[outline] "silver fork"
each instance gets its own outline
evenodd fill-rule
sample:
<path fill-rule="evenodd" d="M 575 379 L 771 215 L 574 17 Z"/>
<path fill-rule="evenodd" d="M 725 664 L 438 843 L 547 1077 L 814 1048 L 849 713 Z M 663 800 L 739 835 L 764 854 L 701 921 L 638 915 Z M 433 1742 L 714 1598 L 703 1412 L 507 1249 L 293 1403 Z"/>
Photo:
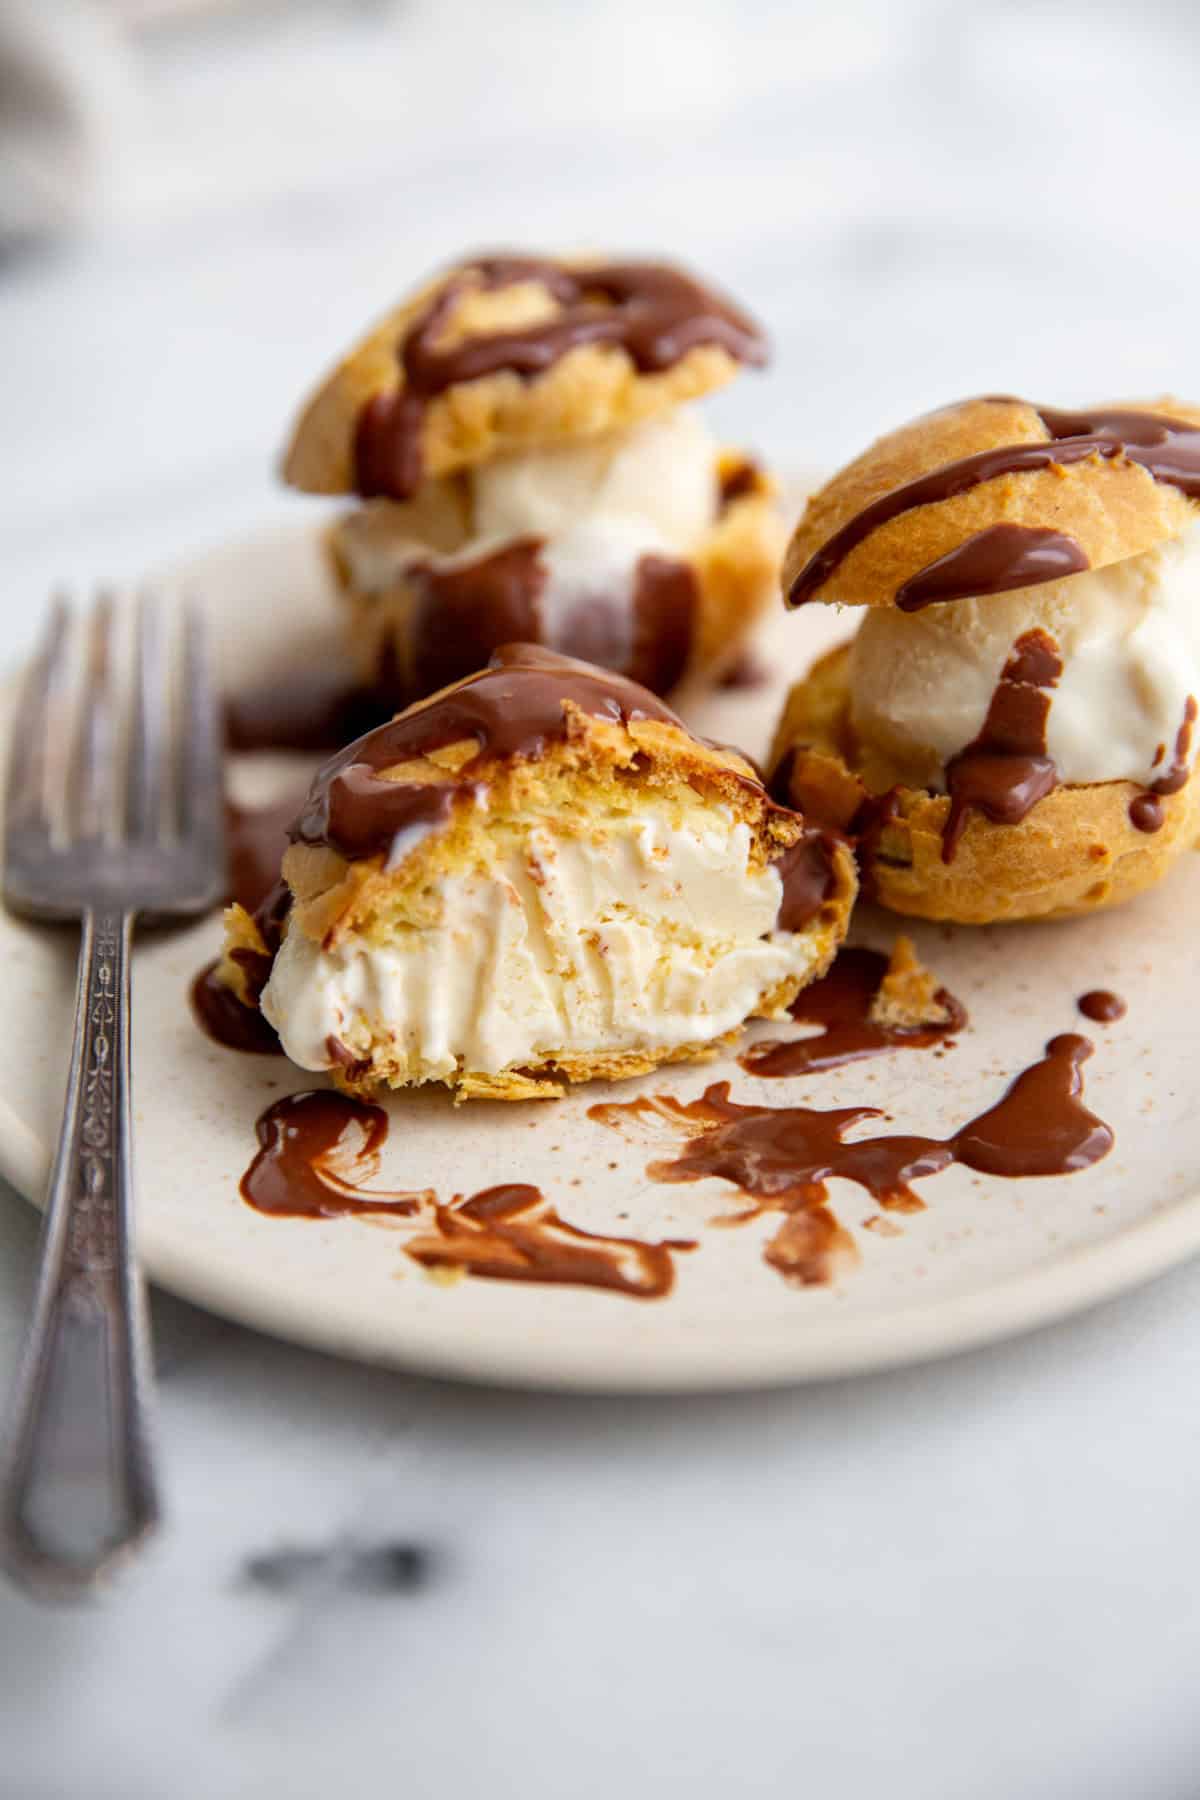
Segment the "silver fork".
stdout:
<path fill-rule="evenodd" d="M 81 923 L 74 1036 L 59 1142 L 47 1191 L 40 1270 L 0 1480 L 0 1556 L 11 1575 L 42 1595 L 81 1598 L 152 1529 L 160 1513 L 149 1420 L 152 1374 L 144 1297 L 133 1254 L 129 1050 L 129 954 L 134 918 L 196 914 L 220 902 L 225 885 L 219 717 L 200 618 L 189 609 L 168 657 L 164 617 L 148 600 L 136 608 L 130 699 L 123 705 L 114 678 L 117 615 L 111 597 L 100 598 L 86 623 L 82 691 L 73 705 L 70 691 L 71 615 L 59 602 L 24 687 L 9 750 L 3 893 L 9 908 L 32 919 Z M 170 721 L 168 662 L 178 674 L 179 702 Z"/>

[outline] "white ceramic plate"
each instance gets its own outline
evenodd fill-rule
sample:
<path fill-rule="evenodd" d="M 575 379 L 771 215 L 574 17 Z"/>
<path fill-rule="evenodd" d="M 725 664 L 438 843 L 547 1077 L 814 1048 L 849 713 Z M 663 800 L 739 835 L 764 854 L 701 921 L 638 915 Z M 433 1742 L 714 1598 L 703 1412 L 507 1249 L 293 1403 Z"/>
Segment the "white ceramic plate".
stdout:
<path fill-rule="evenodd" d="M 905 1051 L 798 1080 L 754 1081 L 732 1063 L 665 1072 L 622 1087 L 578 1090 L 557 1104 L 452 1106 L 440 1092 L 393 1099 L 380 1186 L 437 1188 L 445 1198 L 509 1180 L 539 1184 L 566 1219 L 584 1228 L 647 1238 L 696 1237 L 700 1249 L 679 1259 L 675 1293 L 657 1302 L 600 1292 L 469 1279 L 441 1286 L 405 1256 L 400 1224 L 266 1219 L 243 1204 L 237 1186 L 255 1148 L 255 1117 L 283 1093 L 315 1082 L 283 1061 L 224 1052 L 197 1031 L 186 1004 L 190 977 L 218 949 L 219 919 L 139 942 L 135 963 L 134 1073 L 140 1245 L 150 1276 L 189 1299 L 271 1332 L 342 1353 L 483 1380 L 607 1390 L 725 1388 L 843 1374 L 946 1353 L 1053 1319 L 1155 1274 L 1200 1248 L 1200 1070 L 1194 1050 L 1200 967 L 1188 924 L 1200 900 L 1200 860 L 1187 862 L 1162 889 L 1126 910 L 1074 923 L 971 931 L 918 927 L 918 949 L 969 1009 L 972 1026 L 944 1057 Z M 1005 1183 L 955 1168 L 922 1184 L 929 1210 L 902 1219 L 898 1236 L 861 1229 L 876 1209 L 859 1189 L 833 1182 L 833 1207 L 858 1240 L 862 1261 L 831 1289 L 792 1288 L 761 1260 L 770 1219 L 729 1231 L 708 1222 L 736 1210 L 736 1192 L 720 1181 L 668 1187 L 646 1178 L 646 1162 L 670 1151 L 670 1136 L 620 1134 L 587 1119 L 594 1101 L 656 1092 L 694 1099 L 711 1080 L 730 1078 L 735 1098 L 818 1107 L 875 1104 L 905 1131 L 942 1135 L 990 1104 L 1054 1033 L 1083 1028 L 1097 1043 L 1086 1073 L 1088 1104 L 1114 1127 L 1117 1145 L 1105 1162 L 1072 1177 Z M 75 946 L 70 937 L 29 928 L 0 913 L 5 1028 L 0 1037 L 0 1169 L 27 1196 L 41 1193 L 59 1111 L 70 1021 Z M 217 629 L 229 679 L 251 684 L 268 671 L 284 637 L 303 654 L 334 655 L 333 613 L 311 533 L 291 531 L 246 542 L 171 571 L 173 585 L 204 597 Z M 772 621 L 761 648 L 774 673 L 768 686 L 707 697 L 690 714 L 700 731 L 763 751 L 788 678 L 846 626 L 818 608 Z M 1111 1028 L 1084 1024 L 1074 999 L 1094 987 L 1112 987 L 1129 1001 L 1128 1017 Z M 897 922 L 866 910 L 854 936 L 886 948 Z"/>

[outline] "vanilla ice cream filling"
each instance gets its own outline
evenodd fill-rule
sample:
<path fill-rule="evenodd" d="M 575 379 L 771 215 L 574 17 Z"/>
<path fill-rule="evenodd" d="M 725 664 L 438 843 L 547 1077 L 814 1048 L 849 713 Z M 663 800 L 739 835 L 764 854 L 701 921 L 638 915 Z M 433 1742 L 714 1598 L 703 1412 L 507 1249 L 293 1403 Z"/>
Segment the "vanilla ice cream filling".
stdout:
<path fill-rule="evenodd" d="M 1051 695 L 1045 746 L 1064 784 L 1130 780 L 1149 785 L 1170 765 L 1189 696 L 1200 698 L 1200 527 L 1187 533 L 1127 560 L 1051 583 L 994 596 L 932 605 L 913 615 L 884 607 L 869 611 L 853 644 L 851 663 L 851 721 L 859 737 L 912 768 L 923 768 L 922 784 L 944 791 L 946 762 L 977 739 L 1004 666 L 1018 636 L 1040 627 L 1055 640 L 1064 666 Z"/>
<path fill-rule="evenodd" d="M 712 1040 L 741 1024 L 768 992 L 790 977 L 808 977 L 822 952 L 817 933 L 782 933 L 775 928 L 783 886 L 775 867 L 750 867 L 751 832 L 730 816 L 682 826 L 649 808 L 576 838 L 536 824 L 494 868 L 443 876 L 438 887 L 441 921 L 429 927 L 396 926 L 381 943 L 350 936 L 329 950 L 292 928 L 279 949 L 260 1004 L 292 1061 L 310 1070 L 333 1067 L 332 1038 L 360 1057 L 376 1053 L 424 1080 L 452 1075 L 458 1067 L 487 1075 L 561 1056 L 664 1050 Z"/>
<path fill-rule="evenodd" d="M 587 603 L 601 597 L 623 607 L 632 633 L 632 604 L 640 559 L 649 553 L 678 558 L 688 555 L 713 521 L 717 484 L 715 443 L 698 414 L 684 409 L 665 418 L 591 440 L 502 457 L 464 473 L 465 499 L 459 504 L 448 487 L 413 506 L 375 500 L 342 520 L 337 543 L 357 592 L 368 594 L 387 591 L 416 564 L 443 571 L 469 564 L 519 539 L 539 538 L 546 579 L 540 597 L 543 643 L 563 649 L 569 621 Z"/>

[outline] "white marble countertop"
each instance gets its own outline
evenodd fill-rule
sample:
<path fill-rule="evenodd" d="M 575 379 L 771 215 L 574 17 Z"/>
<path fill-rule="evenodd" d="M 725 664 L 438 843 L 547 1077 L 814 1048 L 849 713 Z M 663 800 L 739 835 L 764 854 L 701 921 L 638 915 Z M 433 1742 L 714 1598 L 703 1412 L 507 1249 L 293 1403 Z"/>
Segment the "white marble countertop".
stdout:
<path fill-rule="evenodd" d="M 1190 1268 L 1067 1326 L 933 1368 L 783 1394 L 661 1402 L 511 1396 L 352 1367 L 264 1339 L 159 1295 L 155 1308 L 171 1523 L 145 1561 L 104 1605 L 82 1615 L 45 1611 L 0 1588 L 0 1794 L 34 1800 L 328 1795 L 696 1796 L 791 1792 L 982 1800 L 1184 1800 L 1197 1792 L 1195 1506 L 1200 1450 L 1188 1370 L 1200 1364 L 1200 1268 Z M 1200 388 L 1193 188 L 1200 132 L 1194 101 L 1200 21 L 1184 4 L 903 5 L 697 0 L 684 6 L 414 0 L 408 7 L 304 8 L 145 40 L 107 194 L 82 242 L 0 263 L 0 652 L 10 661 L 30 642 L 50 582 L 137 574 L 168 556 L 295 509 L 274 487 L 270 461 L 295 398 L 347 335 L 430 262 L 477 242 L 664 247 L 722 275 L 773 327 L 778 366 L 714 403 L 726 427 L 791 465 L 835 461 L 888 423 L 962 392 L 1011 389 L 1062 402 Z M 30 1284 L 37 1224 L 16 1196 L 0 1195 L 0 1368 L 12 1366 Z"/>

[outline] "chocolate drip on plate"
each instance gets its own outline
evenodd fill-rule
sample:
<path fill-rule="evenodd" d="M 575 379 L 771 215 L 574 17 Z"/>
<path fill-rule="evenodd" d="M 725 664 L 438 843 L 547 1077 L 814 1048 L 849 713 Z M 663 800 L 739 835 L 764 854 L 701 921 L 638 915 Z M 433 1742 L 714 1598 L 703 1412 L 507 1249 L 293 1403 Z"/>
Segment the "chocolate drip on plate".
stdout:
<path fill-rule="evenodd" d="M 1094 1022 L 1109 1023 L 1117 1021 L 1125 1016 L 1127 1009 L 1125 1001 L 1117 994 L 1108 990 L 1090 990 L 1079 997 L 1076 1004 L 1081 1014 Z"/>
<path fill-rule="evenodd" d="M 417 595 L 410 628 L 411 684 L 400 701 L 430 694 L 483 668 L 498 645 L 516 642 L 538 642 L 541 636 L 539 603 L 547 578 L 541 538 L 531 537 L 514 541 L 486 555 L 448 565 L 420 562 L 409 565 L 403 574 Z"/>
<path fill-rule="evenodd" d="M 998 1103 L 944 1139 L 894 1133 L 846 1143 L 846 1134 L 856 1125 L 881 1115 L 876 1107 L 824 1110 L 743 1105 L 730 1101 L 728 1081 L 712 1084 L 698 1101 L 683 1103 L 666 1096 L 591 1107 L 588 1117 L 613 1126 L 626 1116 L 659 1118 L 691 1138 L 677 1158 L 651 1163 L 646 1173 L 663 1182 L 691 1182 L 714 1176 L 733 1184 L 750 1204 L 731 1223 L 782 1211 L 785 1221 L 765 1248 L 765 1260 L 787 1277 L 806 1285 L 828 1282 L 840 1257 L 853 1252 L 852 1242 L 829 1211 L 827 1181 L 836 1177 L 863 1187 L 884 1210 L 915 1211 L 925 1205 L 910 1184 L 956 1164 L 1004 1178 L 1062 1175 L 1080 1171 L 1106 1156 L 1114 1141 L 1111 1129 L 1083 1105 L 1082 1065 L 1093 1052 L 1089 1040 L 1071 1033 L 1052 1038 L 1042 1059 L 1019 1074 Z"/>
<path fill-rule="evenodd" d="M 829 973 L 802 991 L 791 1005 L 791 1015 L 797 1022 L 822 1026 L 821 1034 L 795 1040 L 763 1039 L 741 1055 L 741 1067 L 759 1077 L 786 1077 L 810 1073 L 899 1048 L 926 1048 L 941 1044 L 967 1026 L 966 1008 L 944 988 L 937 989 L 936 1001 L 945 1014 L 944 1020 L 909 1026 L 882 1024 L 871 1019 L 872 1006 L 890 963 L 886 954 L 855 946 L 841 950 Z"/>
<path fill-rule="evenodd" d="M 979 736 L 946 764 L 946 777 L 951 803 L 943 834 L 942 857 L 948 864 L 953 858 L 972 807 L 997 824 L 1016 825 L 1059 783 L 1056 765 L 1046 753 L 1046 734 L 1050 705 L 1050 691 L 1056 685 L 1063 667 L 1057 644 L 1044 630 L 1036 629 L 1019 636 L 1004 667 Z"/>
<path fill-rule="evenodd" d="M 276 1055 L 283 1053 L 277 1034 L 256 1006 L 248 1006 L 226 985 L 217 978 L 218 961 L 213 961 L 196 976 L 190 988 L 190 1000 L 196 1021 L 209 1038 L 224 1048 L 246 1053 Z"/>
<path fill-rule="evenodd" d="M 899 609 L 909 612 L 967 597 L 985 596 L 1050 581 L 1087 570 L 1090 565 L 1076 539 L 1054 530 L 999 523 L 974 534 L 960 545 L 913 575 L 895 594 Z"/>
<path fill-rule="evenodd" d="M 336 1091 L 317 1090 L 293 1094 L 269 1107 L 256 1122 L 259 1150 L 240 1184 L 245 1203 L 272 1217 L 322 1219 L 370 1215 L 402 1219 L 419 1215 L 429 1223 L 405 1241 L 405 1253 L 428 1269 L 455 1269 L 487 1279 L 599 1288 L 641 1299 L 662 1298 L 673 1290 L 675 1254 L 695 1247 L 691 1240 L 648 1241 L 587 1232 L 563 1220 L 538 1188 L 523 1183 L 495 1186 L 444 1205 L 430 1189 L 375 1193 L 363 1185 L 377 1174 L 380 1153 L 389 1133 L 385 1110 Z"/>
<path fill-rule="evenodd" d="M 852 551 L 882 526 L 916 508 L 945 501 L 997 477 L 1056 466 L 1063 467 L 1093 458 L 1134 463 L 1146 470 L 1155 480 L 1176 487 L 1190 499 L 1200 499 L 1200 427 L 1159 414 L 1134 409 L 1096 408 L 1078 412 L 1035 406 L 1048 438 L 995 448 L 948 463 L 887 492 L 855 514 L 817 550 L 792 583 L 787 603 L 794 608 L 811 599 Z M 1065 571 L 1052 557 L 1038 580 L 1058 579 Z M 1003 587 L 1033 585 L 1028 572 L 1019 580 L 1003 582 Z M 1023 561 L 1027 547 L 1013 539 L 1010 545 Z M 993 582 L 1000 578 L 999 558 L 993 565 Z"/>
<path fill-rule="evenodd" d="M 427 404 L 450 387 L 504 371 L 529 381 L 548 370 L 571 350 L 587 344 L 610 345 L 624 350 L 640 373 L 655 373 L 671 367 L 698 345 L 717 346 L 742 363 L 761 365 L 766 361 L 767 345 L 758 326 L 729 302 L 681 271 L 649 263 L 599 264 L 572 268 L 549 259 L 514 256 L 482 257 L 449 278 L 396 345 L 402 383 L 393 392 L 374 396 L 360 413 L 355 436 L 355 484 L 359 495 L 410 499 L 423 477 L 421 438 Z M 490 291 L 524 282 L 541 282 L 560 306 L 553 316 L 518 328 L 468 336 L 449 346 L 442 343 L 444 329 L 460 298 L 474 287 Z"/>

